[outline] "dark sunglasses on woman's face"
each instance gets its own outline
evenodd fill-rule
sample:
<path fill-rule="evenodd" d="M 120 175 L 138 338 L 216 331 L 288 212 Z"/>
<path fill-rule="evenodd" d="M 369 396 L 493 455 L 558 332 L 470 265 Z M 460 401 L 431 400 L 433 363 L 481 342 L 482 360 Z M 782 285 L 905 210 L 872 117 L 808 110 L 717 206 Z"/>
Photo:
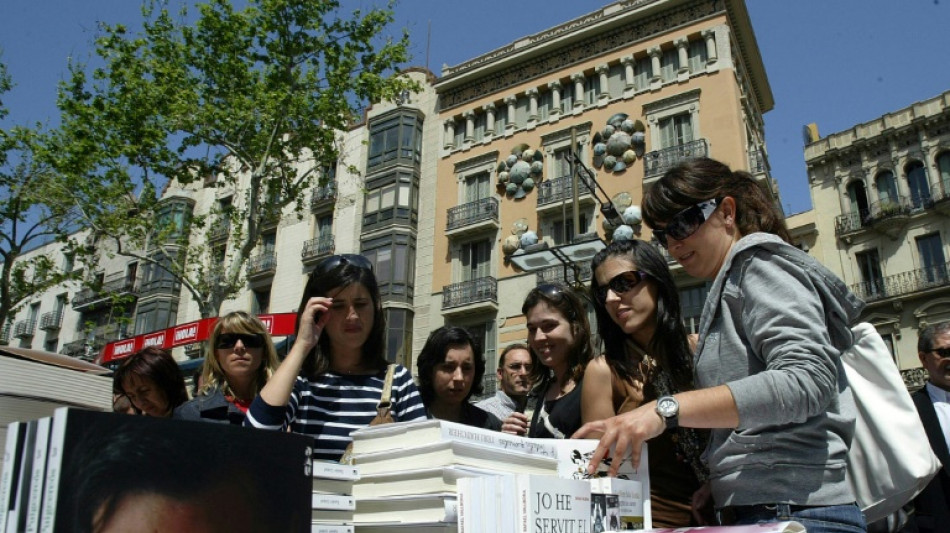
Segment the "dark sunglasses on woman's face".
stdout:
<path fill-rule="evenodd" d="M 234 347 L 239 339 L 245 348 L 260 348 L 264 346 L 265 341 L 263 334 L 257 333 L 253 334 L 233 333 L 225 333 L 218 336 L 216 343 L 215 348 L 220 349 L 229 349 Z"/>
<path fill-rule="evenodd" d="M 631 290 L 648 276 L 647 272 L 639 271 L 626 271 L 615 276 L 608 281 L 606 285 L 597 287 L 597 297 L 602 304 L 606 302 L 608 290 L 612 291 L 619 296 Z"/>
<path fill-rule="evenodd" d="M 317 273 L 322 275 L 330 272 L 345 265 L 350 264 L 362 269 L 372 272 L 373 268 L 372 262 L 364 256 L 357 254 L 337 254 L 329 257 L 320 262 L 316 269 Z"/>
<path fill-rule="evenodd" d="M 687 238 L 697 231 L 700 226 L 711 216 L 723 199 L 717 198 L 704 201 L 683 210 L 672 217 L 664 229 L 653 229 L 653 236 L 663 248 L 668 248 L 667 238 L 671 238 L 681 241 Z"/>

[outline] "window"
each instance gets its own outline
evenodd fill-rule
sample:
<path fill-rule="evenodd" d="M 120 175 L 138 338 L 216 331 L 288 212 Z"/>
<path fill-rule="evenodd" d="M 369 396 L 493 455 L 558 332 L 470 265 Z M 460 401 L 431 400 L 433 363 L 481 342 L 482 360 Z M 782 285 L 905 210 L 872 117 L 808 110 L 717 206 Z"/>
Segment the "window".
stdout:
<path fill-rule="evenodd" d="M 700 39 L 690 41 L 688 50 L 689 66 L 690 73 L 694 74 L 705 71 L 705 67 L 707 59 L 706 52 L 706 45 L 704 40 Z"/>
<path fill-rule="evenodd" d="M 634 66 L 634 79 L 636 90 L 642 90 L 648 87 L 653 76 L 652 67 L 652 61 L 650 57 L 646 56 L 637 60 Z"/>
<path fill-rule="evenodd" d="M 561 110 L 562 114 L 568 114 L 572 112 L 574 99 L 574 85 L 572 81 L 566 84 L 562 84 L 561 95 Z"/>
<path fill-rule="evenodd" d="M 875 179 L 876 187 L 882 209 L 890 203 L 897 204 L 899 200 L 897 189 L 897 185 L 892 172 L 888 171 L 883 171 L 877 175 Z"/>
<path fill-rule="evenodd" d="M 847 189 L 852 216 L 858 216 L 858 222 L 862 222 L 869 213 L 869 207 L 864 182 L 857 180 L 848 184 Z"/>
<path fill-rule="evenodd" d="M 549 223 L 549 233 L 551 244 L 556 246 L 571 243 L 575 236 L 572 210 L 569 210 L 562 219 L 561 217 L 551 219 Z M 591 212 L 582 211 L 579 216 L 580 234 L 591 232 L 590 223 L 592 216 Z"/>
<path fill-rule="evenodd" d="M 453 146 L 456 148 L 462 148 L 464 145 L 466 129 L 466 119 L 456 120 L 455 123 L 454 137 Z"/>
<path fill-rule="evenodd" d="M 937 166 L 940 177 L 940 182 L 943 188 L 943 197 L 945 198 L 950 197 L 950 152 L 944 152 L 937 157 Z"/>
<path fill-rule="evenodd" d="M 661 77 L 664 82 L 672 81 L 676 79 L 677 73 L 679 69 L 679 56 L 676 48 L 672 48 L 663 51 L 661 58 Z"/>
<path fill-rule="evenodd" d="M 611 98 L 616 98 L 621 97 L 625 86 L 625 77 L 624 68 L 622 64 L 617 64 L 610 67 L 608 71 L 608 85 L 607 92 Z"/>
<path fill-rule="evenodd" d="M 886 296 L 886 294 L 878 251 L 875 249 L 855 254 L 857 261 L 865 297 L 866 296 Z"/>
<path fill-rule="evenodd" d="M 374 179 L 367 185 L 370 190 L 365 194 L 363 221 L 364 229 L 395 222 L 412 223 L 416 221 L 417 215 L 418 181 L 411 172 L 398 171 Z"/>
<path fill-rule="evenodd" d="M 942 283 L 948 280 L 946 259 L 944 254 L 942 242 L 938 233 L 934 233 L 916 238 L 919 257 L 923 273 L 923 279 L 930 283 Z"/>
<path fill-rule="evenodd" d="M 332 239 L 333 219 L 333 214 L 331 213 L 319 217 L 316 221 L 316 236 L 322 240 L 325 239 Z"/>
<path fill-rule="evenodd" d="M 561 148 L 554 150 L 553 160 L 552 179 L 569 176 L 571 175 L 571 166 L 568 157 L 570 153 L 570 146 Z"/>
<path fill-rule="evenodd" d="M 666 148 L 684 145 L 694 140 L 691 116 L 689 113 L 682 113 L 661 119 L 658 123 L 660 134 L 660 140 L 661 148 Z"/>
<path fill-rule="evenodd" d="M 897 359 L 896 354 L 894 343 L 893 334 L 887 333 L 889 334 L 882 334 L 881 337 L 887 347 L 890 354 L 895 363 L 897 363 Z"/>
<path fill-rule="evenodd" d="M 382 296 L 394 297 L 399 300 L 406 300 L 412 297 L 412 291 L 414 284 L 414 278 L 415 240 L 410 236 L 398 234 L 381 237 L 365 242 L 361 253 L 373 263 L 375 276 Z"/>
<path fill-rule="evenodd" d="M 275 250 L 276 244 L 276 232 L 269 232 L 261 234 L 261 246 L 262 254 L 273 254 Z"/>
<path fill-rule="evenodd" d="M 56 353 L 58 348 L 58 338 L 47 338 L 44 344 L 44 350 L 51 353 Z"/>
<path fill-rule="evenodd" d="M 411 367 L 411 354 L 413 318 L 413 313 L 408 309 L 388 308 L 384 310 L 386 318 L 385 346 L 387 361 L 400 363 L 407 367 Z"/>
<path fill-rule="evenodd" d="M 485 136 L 487 121 L 487 115 L 483 113 L 477 113 L 474 118 L 474 138 L 477 143 L 483 140 Z"/>
<path fill-rule="evenodd" d="M 913 162 L 906 167 L 907 179 L 911 197 L 911 203 L 914 208 L 920 208 L 931 202 L 930 188 L 927 180 L 926 172 L 922 163 L 918 162 Z"/>
<path fill-rule="evenodd" d="M 75 256 L 71 253 L 64 254 L 63 271 L 65 273 L 70 273 L 74 268 Z"/>
<path fill-rule="evenodd" d="M 491 180 L 488 172 L 482 172 L 465 178 L 465 194 L 464 203 L 471 203 L 482 199 L 487 198 L 491 195 Z"/>
<path fill-rule="evenodd" d="M 266 314 L 270 312 L 270 308 L 271 286 L 253 290 L 252 307 L 252 314 L 258 315 L 261 314 Z"/>
<path fill-rule="evenodd" d="M 183 237 L 187 231 L 189 220 L 191 213 L 191 204 L 188 200 L 179 198 L 173 198 L 162 203 L 157 212 L 155 231 L 160 232 L 163 238 L 169 240 L 173 240 Z"/>
<path fill-rule="evenodd" d="M 711 284 L 706 282 L 706 284 L 683 289 L 679 291 L 681 310 L 681 316 L 685 327 L 688 333 L 698 333 L 702 312 Z"/>
<path fill-rule="evenodd" d="M 584 80 L 584 100 L 586 105 L 592 105 L 596 103 L 601 92 L 600 76 L 595 72 L 594 74 L 586 76 Z"/>
<path fill-rule="evenodd" d="M 507 104 L 500 106 L 496 106 L 495 115 L 495 125 L 494 123 L 495 131 L 495 135 L 503 135 L 505 131 L 506 125 L 508 122 L 508 113 Z"/>
<path fill-rule="evenodd" d="M 515 120 L 514 120 L 516 129 L 526 128 L 527 124 L 530 100 L 524 95 L 520 95 L 516 100 L 515 105 Z"/>
<path fill-rule="evenodd" d="M 175 325 L 177 318 L 177 303 L 171 300 L 164 300 L 154 300 L 140 305 L 136 314 L 134 331 L 136 335 L 144 334 L 166 329 Z"/>
<path fill-rule="evenodd" d="M 414 115 L 398 115 L 381 120 L 370 125 L 370 132 L 368 162 L 368 167 L 372 168 L 381 164 L 399 159 L 408 164 L 416 163 L 421 160 L 422 129 L 420 120 Z M 461 130 L 464 136 L 464 126 Z"/>
<path fill-rule="evenodd" d="M 553 107 L 553 91 L 546 91 L 544 92 L 540 92 L 538 96 L 538 117 L 539 121 L 544 121 L 549 119 L 551 110 Z"/>
<path fill-rule="evenodd" d="M 483 394 L 478 398 L 483 398 L 493 396 L 496 390 L 497 346 L 497 335 L 495 329 L 495 325 L 493 319 L 488 321 L 472 324 L 455 324 L 468 330 L 475 342 L 481 349 L 486 362 L 485 371 L 482 381 L 483 389 Z"/>
<path fill-rule="evenodd" d="M 460 255 L 461 270 L 460 281 L 471 281 L 482 278 L 491 276 L 491 261 L 492 241 L 488 239 L 465 243 L 461 246 Z"/>

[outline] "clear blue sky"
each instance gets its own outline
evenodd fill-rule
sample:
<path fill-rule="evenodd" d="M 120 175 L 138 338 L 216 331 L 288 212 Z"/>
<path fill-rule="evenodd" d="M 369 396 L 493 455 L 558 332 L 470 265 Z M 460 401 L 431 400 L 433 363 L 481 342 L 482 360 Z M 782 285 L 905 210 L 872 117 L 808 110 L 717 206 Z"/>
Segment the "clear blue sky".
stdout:
<path fill-rule="evenodd" d="M 775 100 L 775 108 L 765 115 L 767 147 L 788 215 L 812 208 L 803 158 L 802 125 L 815 121 L 824 136 L 950 90 L 950 0 L 746 0 Z M 1 0 L 0 5 L 0 59 L 7 65 L 16 85 L 3 99 L 11 113 L 3 125 L 56 121 L 55 96 L 56 83 L 64 77 L 68 58 L 88 59 L 98 21 L 133 23 L 139 20 L 139 0 Z M 508 0 L 401 0 L 396 10 L 397 27 L 408 27 L 413 43 L 413 65 L 426 65 L 438 75 L 443 64 L 453 65 L 588 12 L 608 2 L 529 0 L 513 4 Z M 377 1 L 342 0 L 346 7 L 368 7 Z"/>

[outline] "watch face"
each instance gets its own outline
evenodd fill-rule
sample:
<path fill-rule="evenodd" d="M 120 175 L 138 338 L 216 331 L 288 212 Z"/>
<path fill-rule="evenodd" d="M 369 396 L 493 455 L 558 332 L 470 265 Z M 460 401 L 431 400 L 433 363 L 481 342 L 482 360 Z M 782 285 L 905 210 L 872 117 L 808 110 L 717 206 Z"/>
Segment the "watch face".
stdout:
<path fill-rule="evenodd" d="M 675 416 L 678 411 L 678 403 L 675 399 L 670 397 L 666 397 L 659 400 L 658 399 L 657 410 L 662 416 L 667 417 Z"/>

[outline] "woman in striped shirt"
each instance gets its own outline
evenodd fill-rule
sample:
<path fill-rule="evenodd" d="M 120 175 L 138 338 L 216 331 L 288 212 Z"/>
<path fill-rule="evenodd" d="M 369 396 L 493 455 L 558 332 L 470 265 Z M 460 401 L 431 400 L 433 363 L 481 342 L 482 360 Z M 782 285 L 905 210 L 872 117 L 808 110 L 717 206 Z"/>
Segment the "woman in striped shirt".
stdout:
<path fill-rule="evenodd" d="M 350 432 L 369 424 L 374 417 L 383 388 L 387 366 L 384 342 L 385 324 L 377 282 L 370 262 L 363 256 L 347 254 L 333 256 L 322 261 L 310 276 L 298 312 L 295 342 L 288 355 L 251 405 L 244 425 L 274 430 L 286 430 L 315 437 L 314 459 L 339 460 L 351 440 Z M 392 416 L 397 421 L 426 419 L 425 410 L 409 371 L 401 365 L 396 365 L 392 386 Z"/>

